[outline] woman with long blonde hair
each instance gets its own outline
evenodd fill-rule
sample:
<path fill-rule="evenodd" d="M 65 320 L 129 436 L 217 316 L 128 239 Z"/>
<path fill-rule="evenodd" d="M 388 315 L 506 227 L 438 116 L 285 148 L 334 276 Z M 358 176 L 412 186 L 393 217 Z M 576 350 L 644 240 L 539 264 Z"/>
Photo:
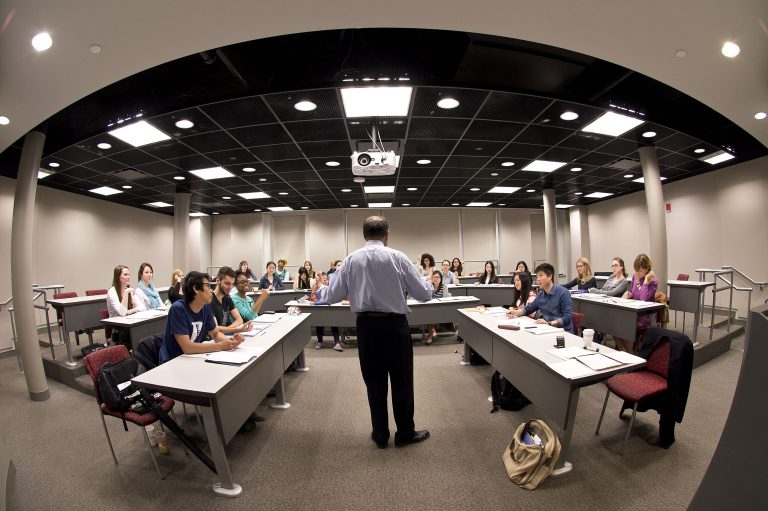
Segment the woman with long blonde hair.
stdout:
<path fill-rule="evenodd" d="M 596 280 L 592 272 L 589 260 L 585 257 L 582 257 L 577 260 L 576 265 L 577 277 L 565 284 L 563 286 L 569 289 L 578 285 L 578 290 L 587 291 L 591 288 L 596 287 Z"/>

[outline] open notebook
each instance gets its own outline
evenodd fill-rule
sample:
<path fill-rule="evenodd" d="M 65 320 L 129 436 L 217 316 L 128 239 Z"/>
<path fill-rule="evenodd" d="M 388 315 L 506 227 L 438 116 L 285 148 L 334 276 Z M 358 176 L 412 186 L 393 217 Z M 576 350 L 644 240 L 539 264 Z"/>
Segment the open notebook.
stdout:
<path fill-rule="evenodd" d="M 267 347 L 257 346 L 245 346 L 241 345 L 233 350 L 215 352 L 208 355 L 205 360 L 207 362 L 231 365 L 242 365 L 260 356 L 266 351 Z"/>

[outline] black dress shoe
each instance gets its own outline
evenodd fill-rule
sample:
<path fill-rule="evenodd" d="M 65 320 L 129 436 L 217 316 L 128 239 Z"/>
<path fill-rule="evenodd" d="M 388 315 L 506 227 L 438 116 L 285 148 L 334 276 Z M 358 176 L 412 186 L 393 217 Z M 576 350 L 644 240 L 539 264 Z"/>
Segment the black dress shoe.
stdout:
<path fill-rule="evenodd" d="M 408 438 L 399 438 L 396 434 L 395 441 L 395 446 L 398 447 L 421 442 L 429 438 L 430 434 L 428 430 L 419 430 L 421 431 L 416 431 Z"/>
<path fill-rule="evenodd" d="M 387 448 L 388 444 L 388 442 L 386 441 L 382 442 L 378 441 L 372 433 L 371 435 L 371 439 L 375 442 L 378 448 L 383 449 Z"/>

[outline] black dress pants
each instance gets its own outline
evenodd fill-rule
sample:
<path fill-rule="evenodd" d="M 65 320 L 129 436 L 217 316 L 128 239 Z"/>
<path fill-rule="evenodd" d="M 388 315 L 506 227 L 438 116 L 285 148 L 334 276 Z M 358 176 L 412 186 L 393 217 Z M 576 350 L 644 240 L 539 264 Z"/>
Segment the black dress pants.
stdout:
<path fill-rule="evenodd" d="M 378 442 L 385 443 L 390 437 L 387 406 L 388 378 L 391 383 L 393 412 L 397 428 L 396 438 L 410 438 L 414 432 L 413 348 L 408 323 L 405 315 L 370 315 L 360 314 L 357 318 L 358 351 L 362 375 L 366 385 L 371 417 L 373 438 Z"/>

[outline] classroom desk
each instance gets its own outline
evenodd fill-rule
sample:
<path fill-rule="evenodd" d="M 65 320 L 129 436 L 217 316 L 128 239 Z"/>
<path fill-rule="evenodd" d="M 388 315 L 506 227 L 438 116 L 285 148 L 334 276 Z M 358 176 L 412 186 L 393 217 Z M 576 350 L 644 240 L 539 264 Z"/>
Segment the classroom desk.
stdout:
<path fill-rule="evenodd" d="M 609 277 L 608 276 L 598 275 L 594 276 L 594 277 L 596 281 L 596 288 L 600 289 L 604 286 L 607 281 Z"/>
<path fill-rule="evenodd" d="M 132 347 L 135 350 L 141 340 L 145 337 L 156 334 L 164 334 L 168 312 L 168 308 L 163 308 L 138 312 L 134 314 L 122 317 L 114 317 L 101 320 L 102 324 L 114 329 L 115 328 L 127 330 L 130 336 Z"/>
<path fill-rule="evenodd" d="M 56 299 L 48 299 L 47 303 L 51 305 L 62 317 L 62 325 L 59 332 L 62 342 L 66 344 L 68 358 L 67 365 L 72 366 L 76 365 L 72 357 L 70 333 L 81 330 L 89 331 L 101 327 L 99 309 L 106 309 L 106 295 L 98 295 L 94 296 L 86 296 L 70 298 Z"/>
<path fill-rule="evenodd" d="M 457 278 L 459 279 L 459 284 L 474 284 L 479 282 L 479 276 L 461 276 Z M 513 284 L 514 275 L 506 274 L 497 275 L 500 284 Z M 535 281 L 535 274 L 534 279 Z"/>
<path fill-rule="evenodd" d="M 508 284 L 478 285 L 470 284 L 462 284 L 458 285 L 448 285 L 449 292 L 453 296 L 473 296 L 479 299 L 480 303 L 496 306 L 508 305 L 512 303 L 514 291 L 514 285 Z"/>
<path fill-rule="evenodd" d="M 285 289 L 287 290 L 272 291 L 263 304 L 262 303 L 261 311 L 275 311 L 277 312 L 286 310 L 286 301 L 295 300 L 305 295 L 309 295 L 311 290 Z M 255 301 L 259 292 L 257 291 L 252 291 L 247 293 L 247 295 L 252 297 Z"/>
<path fill-rule="evenodd" d="M 573 307 L 574 312 L 579 312 L 585 315 L 581 323 L 581 328 L 588 328 L 625 339 L 634 340 L 636 336 L 638 316 L 648 314 L 652 314 L 664 308 L 664 304 L 653 302 L 647 302 L 636 300 L 608 297 L 603 295 L 583 293 L 572 295 Z"/>
<path fill-rule="evenodd" d="M 468 359 L 470 346 L 484 358 L 527 397 L 552 421 L 561 443 L 561 453 L 556 468 L 556 473 L 568 472 L 573 466 L 566 459 L 572 435 L 579 397 L 580 388 L 600 382 L 613 375 L 642 367 L 645 363 L 644 359 L 629 355 L 634 362 L 601 371 L 594 371 L 584 366 L 581 374 L 570 376 L 563 375 L 558 367 L 549 365 L 565 362 L 547 351 L 554 348 L 556 333 L 536 335 L 522 331 L 501 330 L 496 325 L 507 318 L 459 309 L 457 322 L 465 342 L 465 359 Z M 560 332 L 565 338 L 566 347 L 583 347 L 583 338 L 565 332 Z M 600 345 L 600 352 L 614 352 L 610 348 Z"/>
<path fill-rule="evenodd" d="M 668 282 L 669 310 L 683 311 L 683 334 L 685 323 L 685 312 L 694 313 L 693 340 L 696 343 L 699 321 L 698 321 L 703 301 L 704 293 L 707 287 L 715 285 L 713 281 L 708 282 L 704 281 L 688 281 L 670 280 Z"/>
<path fill-rule="evenodd" d="M 470 307 L 479 304 L 480 300 L 472 296 L 458 296 L 446 299 L 421 302 L 408 299 L 408 305 L 412 312 L 406 316 L 410 325 L 418 325 L 448 323 L 454 323 L 456 319 L 456 310 L 460 307 Z M 356 314 L 352 312 L 348 304 L 318 305 L 311 303 L 300 303 L 296 301 L 285 303 L 286 307 L 297 306 L 304 312 L 311 312 L 309 323 L 311 327 L 322 326 L 349 327 L 356 327 Z"/>
<path fill-rule="evenodd" d="M 244 345 L 255 345 L 264 347 L 268 350 L 256 359 L 239 366 L 206 363 L 204 359 L 180 356 L 134 378 L 133 382 L 142 387 L 154 389 L 176 400 L 200 406 L 210 451 L 217 470 L 219 482 L 213 485 L 213 491 L 219 495 L 234 497 L 242 494 L 242 487 L 234 482 L 227 458 L 225 447 L 271 389 L 275 386 L 277 393 L 277 408 L 286 408 L 290 406 L 284 399 L 282 380 L 283 373 L 297 356 L 302 354 L 310 335 L 308 315 L 292 316 L 282 314 L 280 319 L 268 327 L 263 334 L 246 338 Z"/>

